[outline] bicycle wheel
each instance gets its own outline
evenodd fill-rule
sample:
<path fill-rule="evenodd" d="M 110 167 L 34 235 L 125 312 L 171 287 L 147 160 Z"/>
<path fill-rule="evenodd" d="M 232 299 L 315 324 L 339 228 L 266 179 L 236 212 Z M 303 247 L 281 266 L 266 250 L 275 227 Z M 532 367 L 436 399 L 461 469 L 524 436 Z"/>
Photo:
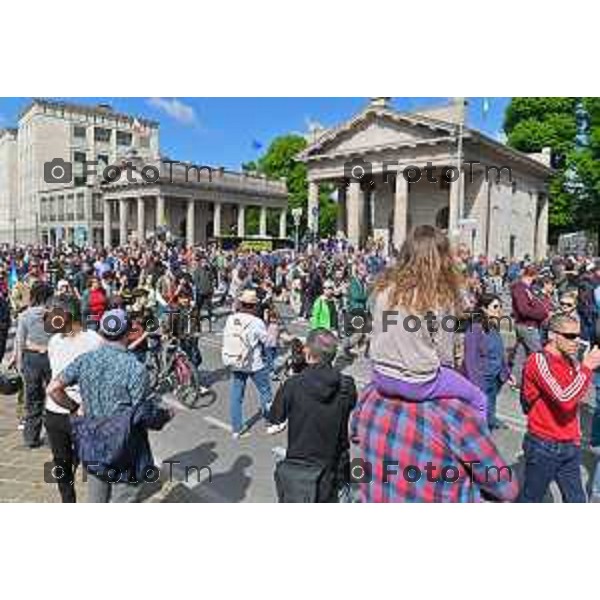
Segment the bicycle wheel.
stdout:
<path fill-rule="evenodd" d="M 184 352 L 177 352 L 173 360 L 173 366 L 174 378 L 176 382 L 174 392 L 176 399 L 188 408 L 197 408 L 200 398 L 200 388 L 198 371 L 188 357 Z"/>

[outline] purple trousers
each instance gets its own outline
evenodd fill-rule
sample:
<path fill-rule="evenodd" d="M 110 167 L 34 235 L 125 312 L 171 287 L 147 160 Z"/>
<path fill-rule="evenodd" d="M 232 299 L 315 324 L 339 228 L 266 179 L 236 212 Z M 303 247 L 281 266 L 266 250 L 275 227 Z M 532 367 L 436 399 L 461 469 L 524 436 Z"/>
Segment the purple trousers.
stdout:
<path fill-rule="evenodd" d="M 487 397 L 481 390 L 457 371 L 451 368 L 442 366 L 439 370 L 437 376 L 430 381 L 419 383 L 408 382 L 384 375 L 374 369 L 373 375 L 373 382 L 379 393 L 386 397 L 400 397 L 408 400 L 417 401 L 445 398 L 457 398 L 464 401 L 474 408 L 481 416 L 483 420 L 487 422 Z"/>

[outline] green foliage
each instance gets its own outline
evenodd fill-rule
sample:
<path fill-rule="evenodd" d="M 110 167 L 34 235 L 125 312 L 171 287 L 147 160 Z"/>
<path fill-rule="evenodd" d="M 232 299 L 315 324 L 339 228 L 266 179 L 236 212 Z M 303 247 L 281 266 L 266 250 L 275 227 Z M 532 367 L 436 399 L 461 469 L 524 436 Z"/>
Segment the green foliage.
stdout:
<path fill-rule="evenodd" d="M 293 228 L 293 221 L 291 215 L 291 209 L 301 207 L 303 211 L 303 216 L 300 230 L 301 236 L 306 229 L 306 224 L 308 193 L 307 168 L 305 164 L 297 160 L 297 155 L 306 148 L 307 142 L 303 136 L 292 134 L 287 134 L 276 138 L 272 141 L 264 155 L 255 162 L 244 163 L 241 168 L 246 171 L 257 171 L 266 175 L 271 178 L 285 177 L 289 196 L 288 227 L 290 233 Z M 329 199 L 332 190 L 331 186 L 321 185 L 319 202 L 320 208 L 319 224 L 321 235 L 327 235 L 335 232 L 337 209 L 337 204 Z M 268 212 L 268 229 L 270 233 L 277 235 L 279 226 L 274 217 Z M 247 212 L 247 229 L 249 233 L 248 225 L 254 225 L 253 219 L 258 218 Z M 258 229 L 258 219 L 255 223 Z"/>
<path fill-rule="evenodd" d="M 552 239 L 559 233 L 576 228 L 589 228 L 589 219 L 584 219 L 583 199 L 586 194 L 579 171 L 586 163 L 581 146 L 582 123 L 586 121 L 581 99 L 570 97 L 521 97 L 512 99 L 505 115 L 504 129 L 508 137 L 508 145 L 524 152 L 541 152 L 544 147 L 550 147 L 556 172 L 550 183 L 549 190 L 550 207 L 549 214 L 549 221 Z"/>

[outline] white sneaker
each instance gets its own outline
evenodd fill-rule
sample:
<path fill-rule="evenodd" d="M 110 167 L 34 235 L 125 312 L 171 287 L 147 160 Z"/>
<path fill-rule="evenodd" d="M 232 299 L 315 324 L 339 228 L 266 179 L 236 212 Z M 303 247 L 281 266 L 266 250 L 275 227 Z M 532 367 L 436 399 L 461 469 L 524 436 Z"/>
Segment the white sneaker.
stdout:
<path fill-rule="evenodd" d="M 232 434 L 232 438 L 235 440 L 238 440 L 243 439 L 249 436 L 249 431 L 242 431 L 240 432 L 236 432 Z"/>
<path fill-rule="evenodd" d="M 204 395 L 210 392 L 210 388 L 203 386 L 200 385 L 198 390 L 200 395 Z"/>
<path fill-rule="evenodd" d="M 279 433 L 286 429 L 287 425 L 287 422 L 284 422 L 280 424 L 272 424 L 266 427 L 266 433 L 269 435 L 274 435 Z"/>

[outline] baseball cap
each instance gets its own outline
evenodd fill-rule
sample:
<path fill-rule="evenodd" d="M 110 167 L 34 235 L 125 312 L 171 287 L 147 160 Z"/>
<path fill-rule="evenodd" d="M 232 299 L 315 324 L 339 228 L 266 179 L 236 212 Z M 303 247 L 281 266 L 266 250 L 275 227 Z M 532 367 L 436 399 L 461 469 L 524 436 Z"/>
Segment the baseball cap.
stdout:
<path fill-rule="evenodd" d="M 117 340 L 123 337 L 128 332 L 129 326 L 129 321 L 127 313 L 122 309 L 119 308 L 106 311 L 101 317 L 99 331 L 104 337 L 110 340 Z"/>

